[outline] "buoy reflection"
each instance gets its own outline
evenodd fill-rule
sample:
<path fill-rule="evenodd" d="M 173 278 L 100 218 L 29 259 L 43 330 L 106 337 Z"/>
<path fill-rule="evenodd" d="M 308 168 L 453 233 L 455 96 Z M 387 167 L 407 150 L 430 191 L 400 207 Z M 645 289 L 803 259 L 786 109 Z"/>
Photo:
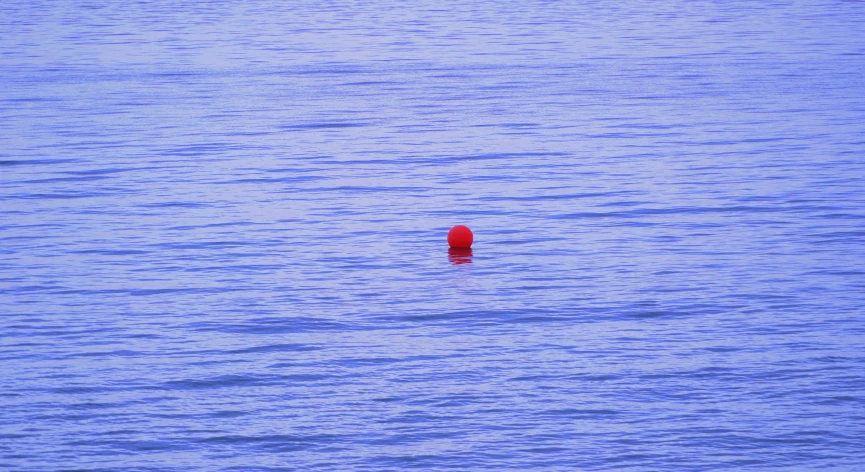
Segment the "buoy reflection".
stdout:
<path fill-rule="evenodd" d="M 448 249 L 448 261 L 456 265 L 457 264 L 463 264 L 472 263 L 472 248 L 452 248 L 454 247 Z"/>

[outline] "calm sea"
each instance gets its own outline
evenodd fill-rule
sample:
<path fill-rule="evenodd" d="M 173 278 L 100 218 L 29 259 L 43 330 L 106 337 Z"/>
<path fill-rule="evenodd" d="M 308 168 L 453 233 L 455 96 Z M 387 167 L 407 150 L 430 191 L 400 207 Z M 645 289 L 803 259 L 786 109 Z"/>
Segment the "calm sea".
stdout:
<path fill-rule="evenodd" d="M 0 5 L 0 471 L 568 471 L 865 470 L 865 1 L 481 1 L 113 2 L 4 0 Z M 458 223 L 475 231 L 473 254 L 450 254 L 444 237 Z"/>

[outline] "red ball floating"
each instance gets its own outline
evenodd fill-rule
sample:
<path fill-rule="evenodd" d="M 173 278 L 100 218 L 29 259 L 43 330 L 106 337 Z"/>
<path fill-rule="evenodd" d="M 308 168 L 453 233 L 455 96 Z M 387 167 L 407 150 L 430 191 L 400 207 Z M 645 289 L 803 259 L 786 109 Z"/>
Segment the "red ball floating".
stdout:
<path fill-rule="evenodd" d="M 473 241 L 473 233 L 469 228 L 463 225 L 457 225 L 450 229 L 447 237 L 448 243 L 452 248 L 470 248 Z"/>

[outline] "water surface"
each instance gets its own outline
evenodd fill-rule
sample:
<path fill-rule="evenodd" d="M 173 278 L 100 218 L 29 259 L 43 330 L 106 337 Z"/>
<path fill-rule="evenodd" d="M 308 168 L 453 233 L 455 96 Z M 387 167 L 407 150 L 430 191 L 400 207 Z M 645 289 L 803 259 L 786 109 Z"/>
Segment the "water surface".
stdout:
<path fill-rule="evenodd" d="M 36 3 L 11 0 L 0 8 L 0 470 L 27 471 L 641 470 L 862 470 L 865 466 L 865 102 L 865 3 L 850 1 L 746 2 L 380 2 Z M 471 254 L 449 253 L 444 236 L 455 223 L 472 227 L 476 241 Z"/>

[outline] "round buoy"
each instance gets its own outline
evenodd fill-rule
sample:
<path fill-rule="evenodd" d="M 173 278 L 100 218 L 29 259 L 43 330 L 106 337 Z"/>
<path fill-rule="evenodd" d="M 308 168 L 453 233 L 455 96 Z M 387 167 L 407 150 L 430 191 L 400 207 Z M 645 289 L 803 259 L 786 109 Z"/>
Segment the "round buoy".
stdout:
<path fill-rule="evenodd" d="M 463 225 L 457 225 L 450 229 L 447 237 L 448 243 L 452 248 L 470 248 L 473 241 L 473 233 L 469 228 Z"/>

